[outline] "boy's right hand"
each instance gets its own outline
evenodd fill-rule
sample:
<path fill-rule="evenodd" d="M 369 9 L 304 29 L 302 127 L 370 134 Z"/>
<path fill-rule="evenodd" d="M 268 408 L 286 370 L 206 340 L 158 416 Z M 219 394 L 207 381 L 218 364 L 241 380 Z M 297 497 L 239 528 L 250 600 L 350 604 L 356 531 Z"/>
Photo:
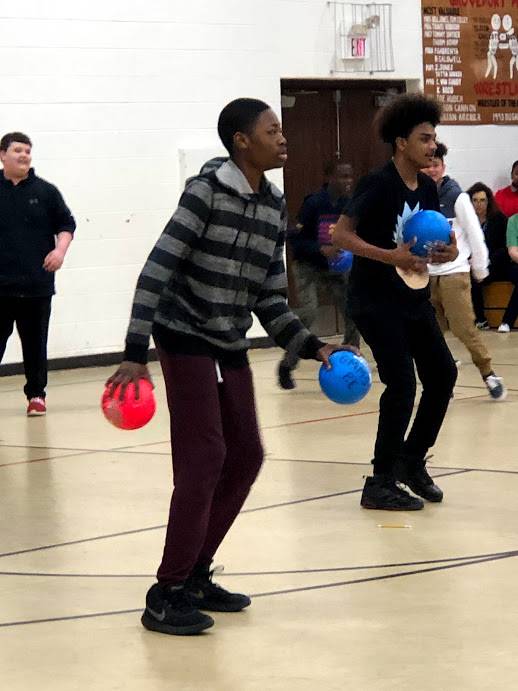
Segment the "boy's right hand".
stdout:
<path fill-rule="evenodd" d="M 427 269 L 427 263 L 426 258 L 422 258 L 413 254 L 411 250 L 416 241 L 414 237 L 411 241 L 403 243 L 396 248 L 390 251 L 393 265 L 400 268 L 404 271 L 412 271 L 418 273 L 424 273 Z"/>
<path fill-rule="evenodd" d="M 122 402 L 124 398 L 125 392 L 129 383 L 133 383 L 135 387 L 135 398 L 139 400 L 139 380 L 142 379 L 149 381 L 154 389 L 154 385 L 150 374 L 147 365 L 129 361 L 123 361 L 116 371 L 106 382 L 106 386 L 110 388 L 110 395 L 113 396 L 115 390 L 120 384 L 121 388 L 119 398 Z"/>
<path fill-rule="evenodd" d="M 332 259 L 337 257 L 341 250 L 337 247 L 333 245 L 320 245 L 320 253 L 328 259 Z"/>
<path fill-rule="evenodd" d="M 330 355 L 338 351 L 347 351 L 352 352 L 356 355 L 360 356 L 361 354 L 359 349 L 355 346 L 347 344 L 337 345 L 326 343 L 317 352 L 316 360 L 323 362 L 326 368 L 329 369 L 332 367 L 329 361 Z"/>

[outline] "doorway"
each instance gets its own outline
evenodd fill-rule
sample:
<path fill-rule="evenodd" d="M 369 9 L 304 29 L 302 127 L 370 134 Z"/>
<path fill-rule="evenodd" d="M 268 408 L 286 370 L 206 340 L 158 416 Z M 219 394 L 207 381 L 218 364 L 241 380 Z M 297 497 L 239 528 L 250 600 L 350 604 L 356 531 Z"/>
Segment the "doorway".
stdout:
<path fill-rule="evenodd" d="M 289 156 L 284 171 L 284 187 L 288 208 L 290 229 L 295 229 L 297 214 L 306 195 L 318 191 L 326 181 L 323 175 L 324 166 L 335 158 L 352 164 L 356 181 L 370 170 L 383 164 L 391 155 L 390 147 L 380 141 L 374 129 L 374 120 L 377 112 L 391 95 L 406 91 L 405 81 L 357 80 L 309 80 L 283 79 L 281 85 L 283 130 L 288 141 Z M 320 294 L 317 320 L 312 329 L 318 335 L 332 335 L 340 333 L 343 328 L 340 316 L 328 295 Z M 294 307 L 298 307 L 297 292 L 292 269 L 292 259 L 288 242 L 287 253 L 288 287 L 289 303 Z"/>

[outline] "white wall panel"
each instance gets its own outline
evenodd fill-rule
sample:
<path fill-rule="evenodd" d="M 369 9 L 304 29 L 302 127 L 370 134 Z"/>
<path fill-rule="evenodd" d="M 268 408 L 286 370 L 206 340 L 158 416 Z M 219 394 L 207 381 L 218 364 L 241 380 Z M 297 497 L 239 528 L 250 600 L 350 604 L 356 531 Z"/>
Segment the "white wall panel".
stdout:
<path fill-rule="evenodd" d="M 146 255 L 174 209 L 186 176 L 196 172 L 205 154 L 222 151 L 214 128 L 223 104 L 239 96 L 254 96 L 266 100 L 279 110 L 281 78 L 328 78 L 333 65 L 334 31 L 332 11 L 325 0 L 154 0 L 145 4 L 142 0 L 26 0 L 19 2 L 0 0 L 0 79 L 0 132 L 24 130 L 34 139 L 34 164 L 38 174 L 58 185 L 78 222 L 78 232 L 59 277 L 48 349 L 51 357 L 121 350 L 135 282 Z M 440 132 L 450 148 L 448 170 L 464 186 L 479 178 L 493 185 L 506 183 L 511 157 L 510 137 L 516 146 L 516 128 L 444 127 Z M 397 0 L 393 3 L 394 73 L 341 75 L 347 78 L 421 79 L 420 3 L 415 0 Z M 4 362 L 20 361 L 19 343 L 15 337 L 9 343 Z M 278 185 L 283 183 L 279 170 L 270 176 Z M 264 335 L 256 321 L 250 335 Z"/>

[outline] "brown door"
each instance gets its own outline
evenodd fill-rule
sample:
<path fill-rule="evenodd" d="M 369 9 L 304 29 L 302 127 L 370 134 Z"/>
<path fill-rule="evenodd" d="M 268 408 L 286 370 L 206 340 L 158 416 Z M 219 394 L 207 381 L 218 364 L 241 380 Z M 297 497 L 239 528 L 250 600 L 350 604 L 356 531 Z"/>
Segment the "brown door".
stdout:
<path fill-rule="evenodd" d="M 281 81 L 283 129 L 288 141 L 288 161 L 284 170 L 284 185 L 291 226 L 295 225 L 296 217 L 305 196 L 318 190 L 323 184 L 323 168 L 328 161 L 338 158 L 353 165 L 356 179 L 388 160 L 391 154 L 390 148 L 380 141 L 374 129 L 374 120 L 378 110 L 390 92 L 401 92 L 406 89 L 403 81 L 288 80 Z M 318 335 L 338 334 L 341 329 L 340 318 L 327 295 L 319 295 L 320 308 L 317 322 L 313 328 Z M 291 259 L 288 247 L 288 275 L 290 304 L 297 306 L 296 287 L 291 269 Z"/>

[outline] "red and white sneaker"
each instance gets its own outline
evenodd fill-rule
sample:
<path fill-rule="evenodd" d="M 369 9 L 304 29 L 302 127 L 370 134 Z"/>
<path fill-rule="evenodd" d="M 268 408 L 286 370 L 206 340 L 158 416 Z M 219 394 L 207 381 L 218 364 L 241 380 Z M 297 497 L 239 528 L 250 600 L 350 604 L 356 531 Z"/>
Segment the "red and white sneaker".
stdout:
<path fill-rule="evenodd" d="M 46 406 L 45 399 L 39 397 L 35 397 L 30 399 L 27 409 L 27 416 L 31 417 L 40 416 L 44 416 L 46 413 Z"/>

